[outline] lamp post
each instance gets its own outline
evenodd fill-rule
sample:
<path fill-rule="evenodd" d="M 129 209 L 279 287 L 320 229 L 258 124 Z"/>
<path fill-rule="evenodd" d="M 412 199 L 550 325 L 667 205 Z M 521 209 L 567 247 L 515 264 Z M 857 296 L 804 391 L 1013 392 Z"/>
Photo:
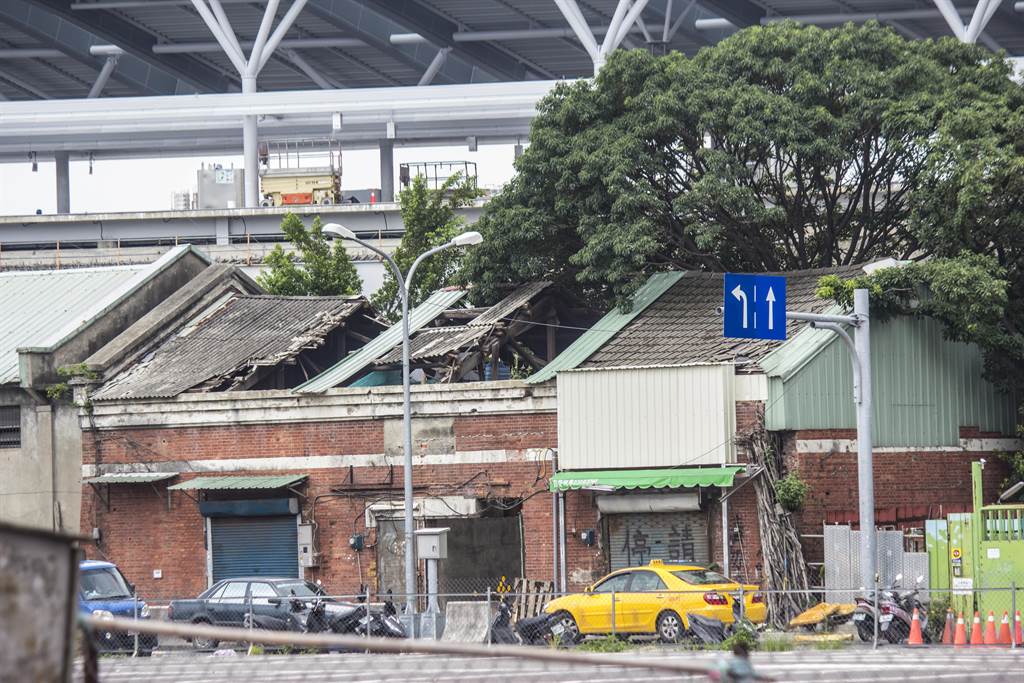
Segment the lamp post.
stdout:
<path fill-rule="evenodd" d="M 480 244 L 483 239 L 479 232 L 470 231 L 459 234 L 446 244 L 427 250 L 415 259 L 405 277 L 393 258 L 377 247 L 357 237 L 352 230 L 336 223 L 329 223 L 323 226 L 323 232 L 336 238 L 351 240 L 380 256 L 390 269 L 395 278 L 401 303 L 402 321 L 403 430 L 404 516 L 406 614 L 410 616 L 410 624 L 416 612 L 416 568 L 413 507 L 411 398 L 410 368 L 409 293 L 417 266 L 426 258 L 449 248 Z"/>

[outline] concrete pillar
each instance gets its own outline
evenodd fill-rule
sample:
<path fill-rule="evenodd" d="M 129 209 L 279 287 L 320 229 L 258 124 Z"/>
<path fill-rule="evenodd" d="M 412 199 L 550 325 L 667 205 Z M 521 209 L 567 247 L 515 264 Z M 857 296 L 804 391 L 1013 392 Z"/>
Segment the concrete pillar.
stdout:
<path fill-rule="evenodd" d="M 216 217 L 215 224 L 216 245 L 230 245 L 230 218 L 221 216 L 223 217 Z M 246 179 L 248 179 L 248 174 L 246 174 Z"/>
<path fill-rule="evenodd" d="M 258 128 L 256 115 L 248 115 L 243 117 L 243 151 L 245 175 L 244 202 L 246 207 L 258 207 L 260 203 L 259 193 Z M 257 90 L 255 77 L 242 77 L 242 93 L 255 93 Z"/>
<path fill-rule="evenodd" d="M 384 139 L 379 141 L 380 168 L 381 174 L 381 201 L 388 202 L 393 202 L 395 198 L 394 184 L 395 182 L 394 159 L 394 140 Z"/>
<path fill-rule="evenodd" d="M 58 214 L 66 214 L 70 213 L 70 191 L 69 168 L 69 152 L 55 152 L 56 172 L 56 201 Z"/>

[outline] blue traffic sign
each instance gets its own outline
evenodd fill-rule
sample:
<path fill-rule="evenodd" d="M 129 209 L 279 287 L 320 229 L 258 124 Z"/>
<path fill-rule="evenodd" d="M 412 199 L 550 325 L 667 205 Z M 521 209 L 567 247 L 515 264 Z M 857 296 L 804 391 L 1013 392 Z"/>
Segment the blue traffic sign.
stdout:
<path fill-rule="evenodd" d="M 784 276 L 733 274 L 724 275 L 724 336 L 730 338 L 769 339 L 786 340 L 786 281 Z"/>

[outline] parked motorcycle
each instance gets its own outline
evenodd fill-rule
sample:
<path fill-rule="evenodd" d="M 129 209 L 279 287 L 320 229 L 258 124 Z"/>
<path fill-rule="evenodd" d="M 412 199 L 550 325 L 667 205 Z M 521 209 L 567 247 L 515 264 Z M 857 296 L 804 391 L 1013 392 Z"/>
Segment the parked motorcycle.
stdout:
<path fill-rule="evenodd" d="M 920 624 L 924 641 L 929 642 L 930 638 L 927 634 L 927 610 L 918 598 L 920 585 L 925 581 L 923 576 L 916 577 L 915 590 L 901 594 L 895 590 L 896 586 L 902 579 L 902 574 L 897 574 L 892 591 L 887 592 L 881 603 L 881 614 L 879 618 L 879 630 L 888 642 L 895 644 L 903 642 L 909 637 L 914 609 L 918 610 Z"/>
<path fill-rule="evenodd" d="M 548 645 L 556 641 L 562 644 L 572 644 L 564 627 L 553 615 L 541 614 L 535 617 L 523 618 L 512 624 L 512 606 L 510 596 L 499 601 L 496 614 L 491 623 L 490 639 L 492 644 L 509 644 Z"/>

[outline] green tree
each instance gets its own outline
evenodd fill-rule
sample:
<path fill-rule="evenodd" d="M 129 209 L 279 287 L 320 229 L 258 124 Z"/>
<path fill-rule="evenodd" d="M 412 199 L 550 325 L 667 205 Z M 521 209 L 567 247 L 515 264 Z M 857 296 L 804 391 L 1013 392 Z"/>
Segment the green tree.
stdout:
<path fill-rule="evenodd" d="M 409 186 L 400 192 L 399 199 L 404 231 L 401 241 L 393 256 L 403 273 L 407 273 L 415 258 L 429 249 L 446 243 L 464 230 L 465 220 L 456 213 L 457 209 L 471 203 L 480 193 L 474 179 L 466 179 L 456 173 L 436 189 L 430 189 L 424 176 L 415 176 Z M 416 306 L 437 290 L 453 284 L 462 260 L 462 249 L 450 249 L 430 257 L 418 266 L 410 295 L 410 307 Z M 401 305 L 396 282 L 390 270 L 386 268 L 384 283 L 371 299 L 384 318 L 393 322 L 401 317 Z"/>
<path fill-rule="evenodd" d="M 288 241 L 294 245 L 297 253 L 287 253 L 279 244 L 264 259 L 266 268 L 258 277 L 256 282 L 271 294 L 295 296 L 300 295 L 328 296 L 360 294 L 362 282 L 341 240 L 334 240 L 333 246 L 323 233 L 320 217 L 314 218 L 311 226 L 307 229 L 300 218 L 292 213 L 287 213 L 282 221 L 282 229 Z"/>
<path fill-rule="evenodd" d="M 785 22 L 743 30 L 690 58 L 677 53 L 658 58 L 641 51 L 616 51 L 596 79 L 560 86 L 542 102 L 531 130 L 530 146 L 517 162 L 517 175 L 487 207 L 478 228 L 486 239 L 467 259 L 464 275 L 487 298 L 496 298 L 504 286 L 542 277 L 554 279 L 590 301 L 624 304 L 652 272 L 669 269 L 772 271 L 849 264 L 880 256 L 921 257 L 930 251 L 913 222 L 913 193 L 934 170 L 930 153 L 947 113 L 970 103 L 981 89 L 990 88 L 997 99 L 1012 89 L 1004 62 L 986 50 L 952 40 L 909 41 L 874 22 L 827 30 Z"/>

